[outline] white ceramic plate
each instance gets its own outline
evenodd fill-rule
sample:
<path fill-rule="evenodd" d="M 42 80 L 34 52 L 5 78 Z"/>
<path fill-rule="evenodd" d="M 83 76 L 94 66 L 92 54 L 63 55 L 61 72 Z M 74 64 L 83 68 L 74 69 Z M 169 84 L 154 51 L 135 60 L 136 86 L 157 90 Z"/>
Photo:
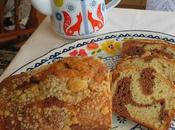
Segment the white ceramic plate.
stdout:
<path fill-rule="evenodd" d="M 55 61 L 68 56 L 95 56 L 100 58 L 103 59 L 107 66 L 112 70 L 115 66 L 120 57 L 121 45 L 121 41 L 129 39 L 158 39 L 167 41 L 173 44 L 175 44 L 175 38 L 174 36 L 162 33 L 143 30 L 128 30 L 126 31 L 122 31 L 114 32 L 98 36 L 97 37 L 84 40 L 80 40 L 73 43 L 70 43 L 54 49 L 42 56 L 37 58 L 37 59 L 23 66 L 14 72 L 12 75 L 20 73 L 26 71 L 30 71 L 43 65 L 52 63 Z M 130 121 L 125 118 L 118 116 L 114 116 L 113 114 L 113 125 L 112 130 L 148 130 L 148 129 L 140 125 Z M 175 130 L 175 120 L 171 122 L 170 130 Z"/>

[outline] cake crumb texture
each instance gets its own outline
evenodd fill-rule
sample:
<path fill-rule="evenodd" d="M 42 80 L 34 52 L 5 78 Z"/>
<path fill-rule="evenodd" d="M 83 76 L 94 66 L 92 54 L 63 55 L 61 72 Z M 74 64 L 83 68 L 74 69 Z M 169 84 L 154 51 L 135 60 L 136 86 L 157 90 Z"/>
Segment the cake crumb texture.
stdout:
<path fill-rule="evenodd" d="M 7 78 L 3 81 L 0 84 L 0 130 L 108 130 L 111 128 L 112 116 L 112 99 L 110 87 L 110 72 L 104 64 L 99 60 L 92 57 L 86 57 L 82 58 L 78 57 L 67 57 L 53 64 L 45 66 L 31 72 L 27 72 L 23 73 Z"/>
<path fill-rule="evenodd" d="M 165 57 L 169 59 L 175 59 L 175 46 L 167 42 L 159 40 L 155 40 L 139 39 L 135 39 L 131 40 L 128 40 L 124 42 L 123 41 L 122 56 L 124 58 L 130 56 L 138 56 L 140 57 L 144 55 L 148 55 L 157 54 Z"/>
<path fill-rule="evenodd" d="M 113 112 L 145 126 L 145 127 L 149 128 L 153 130 L 168 130 L 170 126 L 170 122 L 172 121 L 175 116 L 175 89 L 174 85 L 175 81 L 175 45 L 169 43 L 164 41 L 159 40 L 137 39 L 130 39 L 123 42 L 122 57 L 114 70 L 112 78 L 112 83 L 113 105 Z"/>
<path fill-rule="evenodd" d="M 175 114 L 174 112 L 175 108 L 175 89 L 173 84 L 158 73 L 152 68 L 137 69 L 132 68 L 128 68 L 128 69 L 121 70 L 119 71 L 115 71 L 115 73 L 119 73 L 120 76 L 116 78 L 112 85 L 114 93 L 113 98 L 113 111 L 118 114 L 148 127 L 154 130 L 168 130 L 170 121 L 174 118 Z M 143 91 L 143 87 L 147 87 L 144 89 L 148 89 L 147 86 L 141 86 L 143 85 L 141 81 L 144 74 L 146 77 L 146 70 L 149 74 L 149 70 L 152 74 L 151 78 L 154 82 L 155 83 L 151 83 L 151 93 L 144 93 Z M 149 81 L 147 82 L 153 82 L 151 81 L 147 80 Z"/>

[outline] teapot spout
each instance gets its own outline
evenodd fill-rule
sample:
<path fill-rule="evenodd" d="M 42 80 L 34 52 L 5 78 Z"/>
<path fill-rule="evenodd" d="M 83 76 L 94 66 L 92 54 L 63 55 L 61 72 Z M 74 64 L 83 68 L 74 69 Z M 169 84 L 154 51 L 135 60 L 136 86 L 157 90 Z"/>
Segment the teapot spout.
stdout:
<path fill-rule="evenodd" d="M 52 13 L 51 0 L 31 0 L 32 4 L 37 10 L 46 15 L 50 15 L 51 17 Z"/>

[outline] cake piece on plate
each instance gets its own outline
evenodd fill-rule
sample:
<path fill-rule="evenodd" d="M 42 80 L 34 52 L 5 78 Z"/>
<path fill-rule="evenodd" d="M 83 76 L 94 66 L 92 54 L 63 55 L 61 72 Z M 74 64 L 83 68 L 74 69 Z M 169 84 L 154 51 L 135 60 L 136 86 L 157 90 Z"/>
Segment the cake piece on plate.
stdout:
<path fill-rule="evenodd" d="M 86 57 L 82 58 L 78 57 L 68 57 L 70 58 L 65 58 L 53 64 L 45 66 L 31 72 L 27 72 L 10 77 L 4 80 L 0 85 L 0 130 L 68 130 L 108 130 L 111 128 L 112 116 L 112 96 L 110 88 L 110 72 L 107 68 L 102 62 L 97 59 L 90 57 Z"/>
<path fill-rule="evenodd" d="M 117 64 L 117 69 L 122 69 L 130 67 L 141 68 L 151 67 L 155 69 L 158 72 L 165 76 L 166 78 L 175 83 L 175 61 L 171 59 L 168 59 L 164 57 L 156 55 L 151 55 L 149 56 L 138 57 L 136 56 L 130 57 L 123 59 L 118 63 L 120 64 Z"/>
<path fill-rule="evenodd" d="M 173 83 L 168 80 L 161 75 L 162 74 L 157 73 L 155 69 L 154 69 L 150 67 L 146 68 L 140 69 L 133 68 L 129 68 L 121 70 L 115 70 L 113 76 L 113 81 L 112 85 L 113 93 L 113 112 L 127 118 L 143 125 L 154 130 L 168 130 L 170 123 L 170 121 L 174 118 L 175 114 L 175 89 Z"/>
<path fill-rule="evenodd" d="M 160 40 L 155 40 L 139 39 L 136 39 L 132 40 L 128 40 L 124 42 L 123 41 L 122 56 L 123 58 L 129 56 L 138 56 L 140 57 L 144 55 L 149 55 L 156 54 L 161 55 L 167 58 L 171 59 L 175 59 L 175 47 L 174 45 L 164 41 Z"/>

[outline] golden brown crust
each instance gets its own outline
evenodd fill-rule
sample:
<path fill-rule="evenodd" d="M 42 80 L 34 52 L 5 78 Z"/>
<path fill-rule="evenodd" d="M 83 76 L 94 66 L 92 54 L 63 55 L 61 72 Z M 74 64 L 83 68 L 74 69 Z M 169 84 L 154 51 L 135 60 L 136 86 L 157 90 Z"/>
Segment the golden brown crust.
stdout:
<path fill-rule="evenodd" d="M 112 117 L 112 109 L 110 83 L 110 72 L 104 64 L 98 60 L 91 57 L 86 57 L 82 58 L 78 57 L 68 57 L 55 63 L 31 72 L 25 73 L 10 77 L 4 80 L 0 85 L 0 130 L 6 130 L 10 129 L 19 130 L 68 130 L 107 130 L 111 127 Z"/>
<path fill-rule="evenodd" d="M 133 40 L 128 40 L 123 43 L 122 53 L 122 57 L 124 58 L 128 56 L 140 56 L 145 55 L 156 54 L 164 56 L 170 59 L 171 59 L 175 58 L 175 46 L 167 42 L 160 40 L 155 40 L 139 39 L 135 39 Z M 148 50 L 145 49 L 146 46 L 148 46 L 152 47 L 156 45 L 157 47 L 157 45 L 161 48 L 151 48 Z M 169 52 L 171 51 L 167 49 L 171 49 L 172 52 Z"/>
<path fill-rule="evenodd" d="M 165 103 L 164 99 L 160 99 L 153 101 L 151 104 L 141 104 L 137 102 L 133 99 L 133 94 L 132 96 L 131 91 L 137 91 L 136 89 L 132 90 L 131 89 L 131 82 L 133 85 L 136 81 L 139 82 L 138 79 L 134 79 L 132 78 L 133 76 L 139 74 L 141 77 L 141 72 L 144 71 L 139 69 L 133 68 L 124 68 L 126 69 L 115 70 L 114 72 L 115 78 L 112 83 L 113 95 L 113 112 L 117 114 L 125 117 L 131 120 L 141 124 L 148 128 L 150 128 L 154 130 L 156 130 L 159 128 L 159 130 L 167 130 L 169 127 L 171 120 L 174 118 L 175 114 L 175 106 L 174 106 L 168 111 L 166 110 L 167 108 L 165 108 Z M 127 108 L 128 104 L 131 105 L 132 105 L 141 110 L 142 110 L 142 108 L 150 107 L 155 104 L 160 105 L 161 108 L 160 113 L 160 120 L 162 120 L 165 122 L 162 124 L 162 128 L 156 127 L 153 123 L 151 124 L 149 124 L 146 116 L 140 117 L 134 117 L 133 113 L 130 113 L 129 108 Z M 165 82 L 165 84 L 169 85 L 171 89 L 171 91 L 175 91 L 174 85 L 169 81 L 164 78 L 161 74 L 155 73 L 155 77 L 159 76 L 161 82 Z M 168 100 L 165 99 L 166 101 L 166 107 L 167 107 Z M 141 93 L 147 97 L 148 99 L 147 95 L 148 94 Z M 171 95 L 168 91 L 167 95 Z M 171 100 L 174 100 L 174 98 L 171 98 Z M 146 113 L 147 113 L 147 111 L 143 112 Z M 143 118 L 145 118 L 144 120 L 143 122 Z M 153 92 L 152 96 L 154 94 Z M 121 108 L 121 109 L 119 108 L 120 106 Z M 142 119 L 142 120 L 140 119 L 141 117 Z"/>

